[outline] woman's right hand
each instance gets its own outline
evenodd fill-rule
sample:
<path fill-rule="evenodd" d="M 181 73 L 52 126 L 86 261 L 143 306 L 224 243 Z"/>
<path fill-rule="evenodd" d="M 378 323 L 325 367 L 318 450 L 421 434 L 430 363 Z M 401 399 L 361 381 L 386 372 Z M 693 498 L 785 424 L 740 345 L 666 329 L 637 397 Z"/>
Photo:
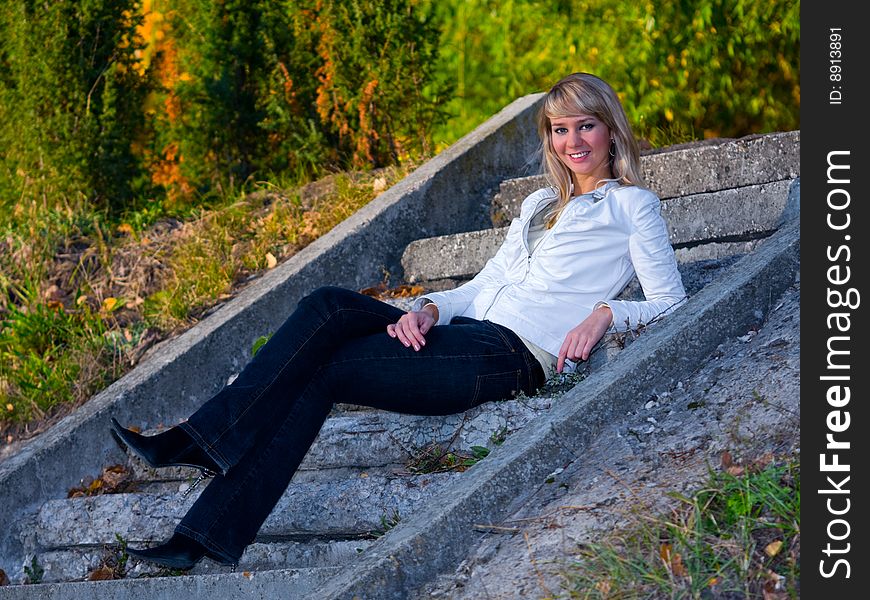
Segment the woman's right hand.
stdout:
<path fill-rule="evenodd" d="M 387 332 L 391 337 L 396 338 L 407 347 L 413 347 L 415 351 L 419 351 L 426 343 L 425 338 L 426 333 L 436 324 L 437 320 L 436 316 L 428 309 L 433 305 L 429 305 L 418 311 L 409 311 L 401 317 L 396 324 L 391 324 L 387 326 Z"/>

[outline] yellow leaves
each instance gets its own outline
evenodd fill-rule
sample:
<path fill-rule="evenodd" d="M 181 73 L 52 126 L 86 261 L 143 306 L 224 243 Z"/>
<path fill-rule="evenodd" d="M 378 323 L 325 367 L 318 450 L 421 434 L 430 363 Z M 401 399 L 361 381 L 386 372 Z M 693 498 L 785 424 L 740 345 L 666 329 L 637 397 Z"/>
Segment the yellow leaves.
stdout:
<path fill-rule="evenodd" d="M 418 285 L 402 285 L 391 288 L 387 288 L 385 284 L 381 283 L 379 285 L 362 289 L 359 293 L 377 298 L 408 298 L 422 295 L 425 291 L 423 287 Z"/>
<path fill-rule="evenodd" d="M 676 577 L 684 577 L 687 575 L 687 571 L 680 554 L 673 551 L 672 545 L 664 543 L 660 546 L 659 555 L 665 567 Z"/>
<path fill-rule="evenodd" d="M 268 252 L 265 257 L 266 259 L 267 264 L 267 268 L 270 269 L 274 268 L 277 264 L 277 260 L 275 256 L 270 252 Z"/>
<path fill-rule="evenodd" d="M 118 299 L 114 297 L 108 297 L 103 300 L 102 307 L 102 312 L 110 313 L 118 304 Z"/>
<path fill-rule="evenodd" d="M 119 235 L 130 235 L 133 233 L 133 229 L 131 225 L 127 223 L 122 223 L 118 225 L 116 230 Z"/>
<path fill-rule="evenodd" d="M 778 554 L 782 548 L 783 544 L 783 540 L 775 540 L 767 545 L 764 549 L 765 554 L 769 557 L 772 558 Z"/>
<path fill-rule="evenodd" d="M 668 122 L 672 122 L 674 119 L 674 115 L 673 111 L 669 108 L 667 108 L 664 113 L 665 117 Z"/>
<path fill-rule="evenodd" d="M 126 485 L 131 475 L 130 471 L 123 465 L 117 464 L 103 469 L 100 476 L 91 480 L 83 480 L 80 487 L 73 488 L 68 491 L 68 498 L 99 495 L 103 494 L 123 492 L 128 486 Z"/>
<path fill-rule="evenodd" d="M 7 411 L 12 412 L 13 412 L 15 408 L 13 404 L 9 403 L 7 403 L 6 406 Z"/>

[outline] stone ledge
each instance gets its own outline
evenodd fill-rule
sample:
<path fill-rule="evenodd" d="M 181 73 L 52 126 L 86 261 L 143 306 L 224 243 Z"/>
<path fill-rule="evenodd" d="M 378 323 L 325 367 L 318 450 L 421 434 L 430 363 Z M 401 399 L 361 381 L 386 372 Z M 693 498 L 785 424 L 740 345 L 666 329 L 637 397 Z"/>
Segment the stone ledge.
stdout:
<path fill-rule="evenodd" d="M 641 158 L 643 174 L 647 184 L 662 200 L 683 196 L 795 178 L 800 176 L 800 130 L 748 136 L 743 138 L 691 143 L 644 153 Z M 491 213 L 493 226 L 500 227 L 506 225 L 518 214 L 521 202 L 529 194 L 548 185 L 545 175 L 536 175 L 502 182 L 492 202 Z"/>
<path fill-rule="evenodd" d="M 748 239 L 767 236 L 784 222 L 784 216 L 794 214 L 799 203 L 799 179 L 778 181 L 674 198 L 662 202 L 662 213 L 667 225 L 671 242 L 676 247 L 717 243 L 721 240 Z M 488 259 L 494 255 L 507 233 L 507 228 L 497 228 L 422 239 L 410 243 L 403 254 L 402 261 L 406 280 L 410 282 L 435 281 L 443 279 L 468 279 L 481 270 Z M 719 256 L 724 247 L 720 246 L 718 250 Z"/>

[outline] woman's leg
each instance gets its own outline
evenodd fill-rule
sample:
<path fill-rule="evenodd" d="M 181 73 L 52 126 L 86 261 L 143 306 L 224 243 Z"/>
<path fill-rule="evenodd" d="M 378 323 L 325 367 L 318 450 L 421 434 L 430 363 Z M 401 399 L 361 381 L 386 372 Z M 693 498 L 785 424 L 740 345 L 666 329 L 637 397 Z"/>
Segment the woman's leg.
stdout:
<path fill-rule="evenodd" d="M 484 402 L 508 398 L 520 391 L 530 393 L 543 383 L 543 371 L 519 339 L 511 331 L 491 323 L 459 318 L 452 325 L 435 327 L 428 333 L 426 346 L 417 353 L 382 332 L 346 341 L 308 379 L 308 384 L 296 400 L 285 399 L 290 406 L 281 422 L 268 424 L 234 468 L 212 480 L 179 525 L 176 531 L 201 543 L 212 553 L 230 562 L 236 562 L 280 498 L 335 402 L 355 403 L 398 412 L 432 415 L 458 413 Z"/>
<path fill-rule="evenodd" d="M 362 336 L 383 332 L 386 338 L 386 326 L 397 321 L 403 311 L 380 301 L 349 290 L 332 287 L 324 287 L 303 298 L 293 313 L 246 366 L 236 379 L 203 405 L 180 426 L 220 467 L 225 475 L 270 428 L 281 425 L 294 405 L 294 400 L 307 388 L 312 376 L 335 351 L 349 340 Z"/>

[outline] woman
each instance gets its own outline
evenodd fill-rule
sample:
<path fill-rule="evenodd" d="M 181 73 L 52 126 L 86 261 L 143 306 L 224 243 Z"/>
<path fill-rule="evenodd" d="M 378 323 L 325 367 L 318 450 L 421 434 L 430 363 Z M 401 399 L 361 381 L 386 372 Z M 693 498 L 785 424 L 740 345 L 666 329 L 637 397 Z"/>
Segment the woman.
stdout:
<path fill-rule="evenodd" d="M 606 331 L 631 329 L 673 309 L 686 298 L 656 196 L 642 187 L 637 146 L 622 107 L 610 86 L 595 76 L 579 72 L 562 79 L 548 92 L 538 119 L 545 168 L 554 186 L 535 192 L 526 198 L 500 249 L 473 280 L 453 290 L 429 294 L 406 312 L 361 294 L 337 288 L 321 288 L 307 296 L 238 377 L 181 424 L 156 436 L 141 436 L 113 422 L 113 434 L 152 467 L 188 464 L 214 477 L 165 544 L 146 549 L 127 549 L 130 555 L 173 568 L 188 569 L 205 556 L 224 564 L 236 564 L 281 496 L 336 401 L 350 402 L 398 412 L 437 416 L 461 412 L 481 403 L 509 398 L 521 391 L 531 395 L 551 374 L 587 357 Z M 613 300 L 636 272 L 647 300 L 635 302 Z"/>

